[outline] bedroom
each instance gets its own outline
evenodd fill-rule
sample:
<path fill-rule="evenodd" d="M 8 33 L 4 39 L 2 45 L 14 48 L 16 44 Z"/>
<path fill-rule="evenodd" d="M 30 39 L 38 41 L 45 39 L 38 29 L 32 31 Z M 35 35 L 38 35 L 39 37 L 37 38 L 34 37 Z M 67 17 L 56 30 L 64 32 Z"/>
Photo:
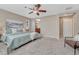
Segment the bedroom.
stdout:
<path fill-rule="evenodd" d="M 49 54 L 53 55 L 57 54 L 58 55 L 69 55 L 67 54 L 73 55 L 73 49 L 69 47 L 64 47 L 64 37 L 72 37 L 76 35 L 78 34 L 79 30 L 78 18 L 79 14 L 79 7 L 78 7 L 79 5 L 77 4 L 73 5 L 75 4 L 63 4 L 65 5 L 61 4 L 41 4 L 41 8 L 39 9 L 43 9 L 47 11 L 44 13 L 40 12 L 40 15 L 36 14 L 38 11 L 34 10 L 32 14 L 28 14 L 33 10 L 29 10 L 34 7 L 36 6 L 32 4 L 9 4 L 5 5 L 7 4 L 4 4 L 0 5 L 0 34 L 2 39 L 4 37 L 1 35 L 4 35 L 6 31 L 7 33 L 8 31 L 4 29 L 9 26 L 13 28 L 19 27 L 18 30 L 19 28 L 18 32 L 19 31 L 23 30 L 25 33 L 26 34 L 22 33 L 17 35 L 20 36 L 20 40 L 22 38 L 21 42 L 24 43 L 23 38 L 27 38 L 27 33 L 29 34 L 28 36 L 30 40 L 30 37 L 29 36 L 35 35 L 35 36 L 37 35 L 33 34 L 32 35 L 27 32 L 38 32 L 38 36 L 41 38 L 38 38 L 38 39 L 15 50 L 9 53 L 10 54 L 17 55 L 21 54 L 22 55 L 28 55 L 28 54 L 32 55 L 39 54 L 44 55 L 42 54 L 46 55 L 45 54 L 49 55 Z M 10 45 L 3 44 L 1 41 L 0 43 L 0 52 L 1 50 L 0 54 L 2 55 L 3 53 L 3 55 L 7 54 L 7 46 L 11 45 L 9 44 Z M 20 43 L 17 38 L 17 40 L 11 41 L 14 42 L 14 46 L 19 45 Z M 61 19 L 63 19 L 64 21 L 63 20 L 64 25 L 62 27 Z M 12 31 L 13 35 L 16 31 L 16 29 L 12 30 Z M 16 37 L 9 35 L 6 36 L 11 36 L 11 38 L 10 39 L 17 37 L 15 36 Z M 12 47 L 13 43 L 12 45 L 9 47 Z M 77 54 L 79 54 L 78 52 L 77 50 Z M 10 32 L 9 28 L 8 29 Z M 64 20 L 65 18 L 66 20 Z M 22 28 L 21 26 L 22 24 Z M 25 37 L 23 37 L 21 36 L 23 36 Z M 74 38 L 70 38 L 72 39 Z M 72 21 L 69 21 L 70 20 Z"/>

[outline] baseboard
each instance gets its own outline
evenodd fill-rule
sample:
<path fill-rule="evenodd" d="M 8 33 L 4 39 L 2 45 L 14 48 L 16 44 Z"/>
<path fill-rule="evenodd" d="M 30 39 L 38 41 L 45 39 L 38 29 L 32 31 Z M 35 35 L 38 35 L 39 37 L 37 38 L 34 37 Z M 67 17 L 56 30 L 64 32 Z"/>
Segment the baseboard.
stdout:
<path fill-rule="evenodd" d="M 48 37 L 58 39 L 60 38 L 50 35 L 43 34 L 43 37 Z"/>

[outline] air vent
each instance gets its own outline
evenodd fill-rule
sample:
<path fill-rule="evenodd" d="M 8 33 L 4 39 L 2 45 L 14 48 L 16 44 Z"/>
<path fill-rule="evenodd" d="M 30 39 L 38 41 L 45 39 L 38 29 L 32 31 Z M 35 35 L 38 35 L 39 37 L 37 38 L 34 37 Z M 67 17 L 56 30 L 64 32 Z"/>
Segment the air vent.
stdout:
<path fill-rule="evenodd" d="M 71 10 L 72 8 L 73 7 L 69 7 L 65 8 L 65 10 Z"/>

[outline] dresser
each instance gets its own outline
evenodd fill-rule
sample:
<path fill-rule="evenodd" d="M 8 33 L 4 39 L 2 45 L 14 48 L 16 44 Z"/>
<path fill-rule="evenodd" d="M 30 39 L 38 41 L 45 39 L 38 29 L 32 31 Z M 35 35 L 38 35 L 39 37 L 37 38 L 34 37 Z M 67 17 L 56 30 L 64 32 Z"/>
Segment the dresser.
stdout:
<path fill-rule="evenodd" d="M 40 32 L 40 28 L 35 28 L 35 32 L 41 33 Z"/>

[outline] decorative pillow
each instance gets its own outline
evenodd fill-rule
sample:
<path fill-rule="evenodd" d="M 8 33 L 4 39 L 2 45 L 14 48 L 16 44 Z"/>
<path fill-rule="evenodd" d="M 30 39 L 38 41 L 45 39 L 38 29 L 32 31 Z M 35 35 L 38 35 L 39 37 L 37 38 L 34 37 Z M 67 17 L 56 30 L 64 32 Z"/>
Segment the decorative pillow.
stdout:
<path fill-rule="evenodd" d="M 12 32 L 11 28 L 7 26 L 6 27 L 6 34 L 11 34 Z"/>
<path fill-rule="evenodd" d="M 74 41 L 79 41 L 79 34 L 78 34 L 74 36 Z"/>
<path fill-rule="evenodd" d="M 16 29 L 17 34 L 18 33 L 23 32 L 23 29 Z"/>
<path fill-rule="evenodd" d="M 11 28 L 12 32 L 12 34 L 18 33 L 17 32 L 17 30 L 15 28 Z"/>

